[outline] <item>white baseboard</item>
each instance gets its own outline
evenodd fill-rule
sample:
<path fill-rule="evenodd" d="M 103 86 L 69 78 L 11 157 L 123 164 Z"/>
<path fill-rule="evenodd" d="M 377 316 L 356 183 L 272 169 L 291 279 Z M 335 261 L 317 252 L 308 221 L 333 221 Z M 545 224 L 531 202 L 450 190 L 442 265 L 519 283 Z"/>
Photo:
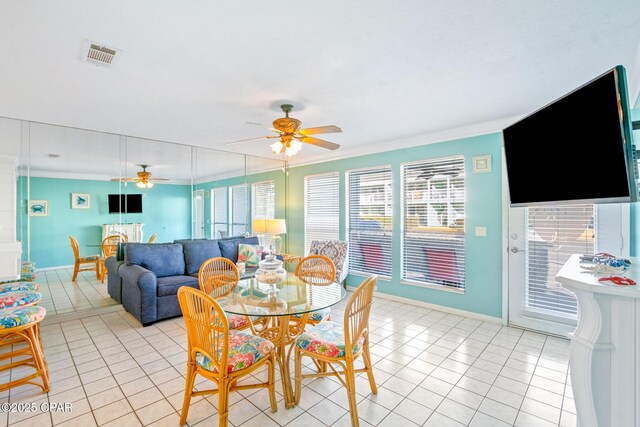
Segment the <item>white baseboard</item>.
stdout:
<path fill-rule="evenodd" d="M 67 269 L 72 268 L 74 267 L 73 263 L 72 265 L 58 266 L 42 268 L 36 268 L 36 272 L 53 271 L 51 270 Z"/>
<path fill-rule="evenodd" d="M 408 304 L 431 309 L 444 312 L 458 315 L 489 322 L 499 324 L 503 324 L 502 318 L 464 310 L 449 307 L 425 302 L 408 298 L 382 293 L 375 291 L 374 296 L 384 299 Z M 354 291 L 357 287 L 347 286 L 348 290 Z"/>

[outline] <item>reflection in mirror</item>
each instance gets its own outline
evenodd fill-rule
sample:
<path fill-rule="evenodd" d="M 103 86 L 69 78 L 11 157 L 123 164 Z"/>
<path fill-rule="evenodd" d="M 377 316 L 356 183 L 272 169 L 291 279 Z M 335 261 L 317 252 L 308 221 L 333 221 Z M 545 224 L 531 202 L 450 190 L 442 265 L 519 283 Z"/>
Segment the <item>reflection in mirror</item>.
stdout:
<path fill-rule="evenodd" d="M 4 182 L 16 182 L 15 191 L 6 206 L 12 206 L 3 219 L 0 235 L 0 247 L 9 241 L 22 250 L 22 261 L 35 261 L 43 295 L 42 303 L 50 315 L 60 315 L 86 309 L 97 310 L 121 310 L 122 290 L 118 269 L 123 263 L 123 252 L 110 258 L 103 253 L 102 240 L 115 232 L 125 236 L 129 242 L 146 242 L 155 234 L 155 243 L 198 238 L 216 239 L 252 233 L 252 220 L 258 218 L 286 218 L 286 180 L 282 160 L 275 158 L 265 158 L 159 141 L 4 118 L 0 118 L 0 160 L 14 165 L 1 171 L 10 175 Z M 101 272 L 95 272 L 96 262 L 81 264 L 94 270 L 77 272 L 77 279 L 72 281 L 76 256 L 72 249 L 70 235 L 78 242 L 78 257 L 98 257 Z M 21 258 L 18 252 L 12 266 L 14 274 Z"/>

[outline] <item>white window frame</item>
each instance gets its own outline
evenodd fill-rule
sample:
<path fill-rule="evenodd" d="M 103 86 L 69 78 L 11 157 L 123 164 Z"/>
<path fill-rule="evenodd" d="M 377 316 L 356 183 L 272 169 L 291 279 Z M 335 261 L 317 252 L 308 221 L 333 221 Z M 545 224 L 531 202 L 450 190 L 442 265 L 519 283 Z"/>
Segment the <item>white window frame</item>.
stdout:
<path fill-rule="evenodd" d="M 251 215 L 252 219 L 275 219 L 275 183 L 272 179 L 267 181 L 253 182 L 251 188 L 252 211 Z"/>
<path fill-rule="evenodd" d="M 304 176 L 304 234 L 305 254 L 308 254 L 312 240 L 339 240 L 340 204 L 339 188 L 340 176 L 339 172 L 331 172 L 327 173 Z M 333 191 L 331 195 L 331 200 L 327 200 L 322 211 L 318 210 L 319 216 L 314 214 L 314 218 L 310 218 L 309 205 L 311 204 L 310 197 L 310 183 L 315 180 L 327 180 L 331 183 L 335 180 Z M 324 217 L 321 219 L 316 219 L 320 217 Z M 329 215 L 321 215 L 327 213 Z"/>
<path fill-rule="evenodd" d="M 393 198 L 394 186 L 393 173 L 391 165 L 379 165 L 372 167 L 349 170 L 345 172 L 346 186 L 346 237 L 349 244 L 350 257 L 349 264 L 349 274 L 360 275 L 376 274 L 380 278 L 390 280 L 393 274 L 393 263 L 391 254 L 393 250 Z M 383 199 L 381 204 L 385 213 L 381 215 L 367 215 L 372 216 L 389 217 L 389 227 L 385 228 L 378 220 L 376 230 L 367 228 L 370 221 L 372 227 L 376 220 L 359 220 L 364 224 L 352 228 L 351 213 L 354 209 L 351 204 L 352 187 L 351 178 L 354 174 L 365 174 L 381 173 L 388 174 L 388 180 L 383 180 Z M 371 268 L 361 265 L 360 261 L 364 260 L 366 256 L 361 253 L 361 243 L 368 245 L 378 245 L 379 252 L 377 261 L 388 262 L 388 268 Z M 364 241 L 355 241 L 353 234 L 359 232 L 359 238 L 364 235 Z M 363 204 L 358 203 L 358 212 Z M 362 196 L 359 188 L 358 194 Z M 373 199 L 377 199 L 374 194 Z"/>
<path fill-rule="evenodd" d="M 211 208 L 211 222 L 210 231 L 212 239 L 217 239 L 221 237 L 216 235 L 216 226 L 224 226 L 224 230 L 228 236 L 229 235 L 228 214 L 228 187 L 218 187 L 210 190 Z M 216 193 L 224 195 L 224 218 L 218 218 L 216 214 L 216 203 L 217 198 Z"/>
<path fill-rule="evenodd" d="M 247 204 L 249 199 L 248 189 L 248 184 L 240 184 L 229 187 L 229 203 L 228 201 L 229 213 L 228 219 L 229 227 L 229 237 L 244 234 L 248 231 L 249 227 L 248 221 L 249 211 Z M 244 207 L 245 213 L 244 218 L 241 219 L 242 222 L 236 221 L 234 209 L 235 209 L 234 202 L 236 197 L 234 193 L 241 188 L 245 189 L 244 190 Z M 235 227 L 242 227 L 244 231 L 239 234 L 237 234 L 234 230 Z"/>

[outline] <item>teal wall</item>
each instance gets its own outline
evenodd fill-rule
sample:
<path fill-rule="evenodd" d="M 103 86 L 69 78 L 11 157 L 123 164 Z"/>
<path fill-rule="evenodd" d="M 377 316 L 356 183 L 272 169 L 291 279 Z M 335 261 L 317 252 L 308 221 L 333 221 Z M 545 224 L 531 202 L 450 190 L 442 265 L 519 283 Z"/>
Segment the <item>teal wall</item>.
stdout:
<path fill-rule="evenodd" d="M 132 223 L 144 223 L 143 231 L 145 241 L 154 233 L 158 233 L 156 242 L 165 242 L 180 238 L 189 238 L 191 234 L 191 187 L 186 185 L 157 185 L 143 192 L 133 185 L 128 186 L 127 193 L 143 194 L 143 213 L 122 215 L 108 213 L 108 194 L 115 194 L 119 192 L 119 184 L 107 181 L 43 178 L 31 178 L 30 182 L 31 200 L 48 200 L 49 214 L 45 217 L 31 217 L 31 260 L 35 262 L 38 268 L 54 267 L 73 264 L 73 255 L 68 236 L 72 235 L 79 241 L 81 255 L 99 254 L 99 248 L 85 246 L 100 244 L 102 235 L 102 224 L 123 222 Z M 24 191 L 20 190 L 18 195 L 22 213 L 18 221 L 18 235 L 23 236 L 23 255 L 27 256 L 26 221 L 24 216 L 26 211 Z M 71 192 L 91 194 L 91 209 L 71 209 Z M 24 186 L 25 178 L 21 178 L 19 184 L 20 189 Z"/>
<path fill-rule="evenodd" d="M 206 183 L 197 187 L 206 189 L 274 179 L 276 186 L 276 218 L 287 217 L 287 233 L 285 237 L 285 252 L 293 254 L 304 254 L 304 176 L 336 171 L 340 173 L 340 200 L 345 201 L 345 171 L 383 165 L 391 165 L 393 181 L 393 275 L 390 280 L 378 280 L 378 292 L 474 312 L 501 318 L 502 302 L 502 176 L 501 156 L 502 133 L 493 134 L 438 143 L 298 167 L 288 169 L 288 179 L 284 180 L 284 173 L 279 171 Z M 402 163 L 461 154 L 465 156 L 466 210 L 466 253 L 466 289 L 464 294 L 406 284 L 400 282 L 401 260 L 400 169 Z M 492 173 L 472 174 L 472 156 L 492 155 Z M 344 201 L 341 205 L 340 224 L 340 239 L 346 239 L 345 206 Z M 350 286 L 357 286 L 365 277 L 349 275 L 346 282 Z M 487 237 L 475 237 L 474 232 L 476 226 L 487 227 Z"/>

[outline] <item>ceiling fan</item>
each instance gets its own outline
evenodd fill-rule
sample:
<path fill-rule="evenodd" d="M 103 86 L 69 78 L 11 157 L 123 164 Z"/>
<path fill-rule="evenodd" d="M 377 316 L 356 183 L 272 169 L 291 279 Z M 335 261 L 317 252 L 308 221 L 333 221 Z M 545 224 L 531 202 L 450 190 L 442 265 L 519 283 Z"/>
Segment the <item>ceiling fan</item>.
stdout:
<path fill-rule="evenodd" d="M 228 144 L 232 144 L 254 140 L 265 139 L 279 139 L 271 147 L 274 154 L 279 154 L 283 152 L 290 157 L 296 154 L 302 147 L 302 143 L 305 143 L 324 148 L 334 150 L 340 147 L 340 145 L 324 140 L 313 137 L 308 135 L 314 135 L 328 133 L 338 133 L 342 132 L 341 128 L 333 125 L 301 129 L 301 121 L 293 117 L 289 117 L 289 113 L 293 110 L 293 105 L 289 104 L 284 104 L 280 106 L 286 116 L 273 121 L 273 128 L 267 128 L 278 134 L 264 136 L 229 142 Z M 258 123 L 248 122 L 250 124 L 265 126 Z"/>
<path fill-rule="evenodd" d="M 114 178 L 110 181 L 119 182 L 135 182 L 137 187 L 145 189 L 153 187 L 154 183 L 151 181 L 169 181 L 168 179 L 158 178 L 151 178 L 151 173 L 146 171 L 146 168 L 150 167 L 150 165 L 141 164 L 137 166 L 143 167 L 141 172 L 137 172 L 137 177 L 133 178 Z"/>

